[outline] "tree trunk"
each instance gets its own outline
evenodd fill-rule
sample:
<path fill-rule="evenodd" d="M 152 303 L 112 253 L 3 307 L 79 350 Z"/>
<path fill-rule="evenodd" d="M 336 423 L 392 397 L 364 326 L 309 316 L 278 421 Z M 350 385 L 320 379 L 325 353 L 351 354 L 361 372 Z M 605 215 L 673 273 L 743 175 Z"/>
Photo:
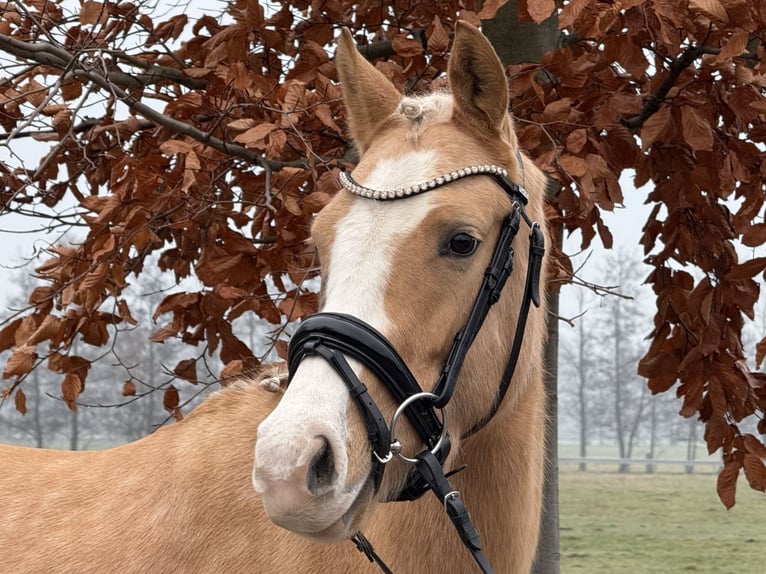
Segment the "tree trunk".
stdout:
<path fill-rule="evenodd" d="M 69 450 L 75 451 L 78 450 L 79 444 L 79 428 L 78 411 L 76 410 L 70 413 L 70 423 Z"/>
<path fill-rule="evenodd" d="M 650 417 L 650 440 L 649 451 L 647 455 L 647 458 L 652 461 L 656 458 L 656 442 L 657 426 L 656 401 L 650 401 L 651 406 Z M 646 471 L 650 474 L 654 473 L 655 465 L 649 462 L 646 466 Z"/>
<path fill-rule="evenodd" d="M 549 316 L 547 345 L 545 351 L 545 378 L 548 415 L 546 426 L 546 454 L 547 460 L 543 499 L 543 511 L 537 557 L 533 570 L 533 574 L 558 574 L 560 570 L 558 485 L 557 380 L 558 346 L 558 292 L 548 294 Z M 559 40 L 558 23 L 556 13 L 540 25 L 530 22 L 518 22 L 516 0 L 511 0 L 498 11 L 495 18 L 482 23 L 482 30 L 492 43 L 505 66 L 520 63 L 539 62 L 544 54 L 558 45 Z M 553 236 L 563 238 L 561 230 L 553 229 Z"/>
<path fill-rule="evenodd" d="M 686 474 L 692 474 L 694 471 L 694 466 L 693 462 L 696 457 L 696 442 L 697 438 L 696 434 L 697 424 L 697 420 L 690 419 L 688 440 L 687 445 L 687 464 L 685 470 Z"/>
<path fill-rule="evenodd" d="M 582 320 L 578 322 L 578 388 L 579 410 L 579 455 L 581 459 L 585 459 L 587 455 L 587 417 L 586 388 L 588 376 L 586 365 L 587 356 L 585 322 Z M 587 469 L 587 465 L 584 461 L 579 463 L 579 470 L 584 473 Z M 580 304 L 579 312 L 584 313 L 582 291 L 579 296 Z"/>
<path fill-rule="evenodd" d="M 555 14 L 538 26 L 533 22 L 518 22 L 516 0 L 511 0 L 498 11 L 494 19 L 482 22 L 482 31 L 491 41 L 498 54 L 505 65 L 540 62 L 544 54 L 558 46 L 560 38 L 558 27 L 558 20 Z"/>
<path fill-rule="evenodd" d="M 32 383 L 34 395 L 33 416 L 33 430 L 36 448 L 44 448 L 43 430 L 40 409 L 40 401 L 41 397 L 39 375 L 38 369 L 33 370 Z"/>
<path fill-rule="evenodd" d="M 559 310 L 559 292 L 548 293 L 548 310 L 549 314 L 548 335 L 544 357 L 547 414 L 545 434 L 547 459 L 545 480 L 543 490 L 543 511 L 536 559 L 532 572 L 536 574 L 558 574 L 560 570 L 559 505 L 558 458 L 558 435 L 557 431 L 558 417 L 558 397 L 557 392 L 559 327 L 557 318 Z"/>
<path fill-rule="evenodd" d="M 638 433 L 639 428 L 643 420 L 643 415 L 647 400 L 647 392 L 645 388 L 641 395 L 637 411 L 632 423 L 627 442 L 627 458 L 633 458 L 633 449 Z"/>
<path fill-rule="evenodd" d="M 622 385 L 623 383 L 621 373 L 622 351 L 622 336 L 621 311 L 618 300 L 612 303 L 613 345 L 613 355 L 612 376 L 614 387 L 614 409 L 616 432 L 616 437 L 618 445 L 620 459 L 624 459 L 628 458 L 627 446 L 626 442 L 622 408 Z M 619 469 L 619 473 L 625 473 L 629 472 L 629 465 L 620 462 Z"/>

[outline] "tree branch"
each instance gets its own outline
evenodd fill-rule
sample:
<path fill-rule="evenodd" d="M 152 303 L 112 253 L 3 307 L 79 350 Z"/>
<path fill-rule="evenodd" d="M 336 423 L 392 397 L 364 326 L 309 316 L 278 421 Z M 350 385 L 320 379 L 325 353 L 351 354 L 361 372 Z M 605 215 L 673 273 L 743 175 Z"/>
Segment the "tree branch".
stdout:
<path fill-rule="evenodd" d="M 388 40 L 383 40 L 363 45 L 357 46 L 358 51 L 368 60 L 372 60 L 380 58 L 388 58 L 397 54 L 393 47 L 392 41 Z M 411 29 L 412 36 L 420 43 L 425 51 L 427 51 L 427 39 L 424 28 Z M 452 31 L 449 35 L 450 39 L 455 35 Z"/>
<path fill-rule="evenodd" d="M 98 118 L 85 118 L 79 123 L 71 128 L 71 133 L 76 134 L 82 133 L 94 127 L 98 126 L 102 121 Z M 52 129 L 48 130 L 39 130 L 23 131 L 13 134 L 13 139 L 51 134 L 57 134 L 57 130 Z M 140 120 L 135 127 L 136 132 L 154 128 L 156 125 L 155 123 L 147 120 Z M 122 123 L 116 123 L 103 127 L 107 129 L 118 129 Z M 6 133 L 0 133 L 0 139 L 8 138 L 12 134 Z"/>
<path fill-rule="evenodd" d="M 698 58 L 704 53 L 709 53 L 705 48 L 698 46 L 690 46 L 681 53 L 670 65 L 668 74 L 661 84 L 656 93 L 650 95 L 642 108 L 636 116 L 622 120 L 621 123 L 625 126 L 634 130 L 640 128 L 648 118 L 658 111 L 663 102 L 683 71 L 687 68 Z"/>
<path fill-rule="evenodd" d="M 307 168 L 306 160 L 280 161 L 271 160 L 255 153 L 243 146 L 222 140 L 189 124 L 170 117 L 152 108 L 123 90 L 120 86 L 110 82 L 108 73 L 97 72 L 97 67 L 86 68 L 77 57 L 61 47 L 45 42 L 29 44 L 0 33 L 0 48 L 13 55 L 63 70 L 71 71 L 75 76 L 84 77 L 115 96 L 133 110 L 152 122 L 194 139 L 228 155 L 239 158 L 272 171 L 279 171 L 286 167 Z"/>
<path fill-rule="evenodd" d="M 143 69 L 146 73 L 129 76 L 128 77 L 145 85 L 161 81 L 171 81 L 185 86 L 191 89 L 204 90 L 207 86 L 207 81 L 186 76 L 179 69 L 153 64 L 149 64 L 141 59 L 119 51 L 109 51 L 108 53 L 116 59 L 123 60 L 136 67 Z"/>

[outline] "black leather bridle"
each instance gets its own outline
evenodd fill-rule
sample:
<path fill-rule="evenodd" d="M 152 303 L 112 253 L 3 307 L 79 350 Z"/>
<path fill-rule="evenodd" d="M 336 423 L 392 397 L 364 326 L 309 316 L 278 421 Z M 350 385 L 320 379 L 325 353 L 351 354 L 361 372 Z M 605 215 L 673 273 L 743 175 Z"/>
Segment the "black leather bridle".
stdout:
<path fill-rule="evenodd" d="M 474 166 L 452 172 L 419 185 L 391 192 L 372 190 L 360 185 L 345 173 L 340 177 L 344 187 L 356 195 L 380 201 L 392 200 L 437 188 L 458 179 L 480 175 L 491 176 L 509 197 L 513 207 L 505 218 L 490 261 L 466 324 L 456 335 L 441 374 L 430 392 L 425 393 L 397 351 L 385 337 L 365 322 L 351 315 L 327 312 L 316 313 L 304 320 L 293 336 L 289 347 L 288 366 L 291 379 L 304 357 L 316 355 L 326 360 L 346 384 L 365 421 L 372 450 L 372 474 L 376 493 L 380 485 L 386 464 L 395 456 L 414 465 L 405 487 L 393 501 L 416 500 L 430 489 L 439 498 L 463 541 L 484 573 L 491 573 L 492 569 L 482 552 L 479 536 L 472 524 L 458 491 L 452 488 L 442 467 L 450 451 L 450 441 L 443 409 L 451 399 L 465 359 L 492 305 L 498 301 L 504 286 L 513 269 L 513 242 L 523 221 L 530 229 L 527 275 L 512 347 L 496 396 L 488 412 L 461 437 L 471 436 L 485 426 L 497 412 L 510 385 L 518 360 L 530 304 L 540 305 L 539 285 L 544 248 L 544 236 L 539 224 L 531 221 L 524 210 L 528 200 L 524 188 L 508 180 L 505 169 L 494 166 Z M 356 359 L 374 374 L 399 405 L 389 425 L 364 385 L 350 366 L 346 357 Z M 402 413 L 406 416 L 426 448 L 414 458 L 404 456 L 393 431 Z M 353 539 L 359 548 L 379 564 L 384 571 L 390 572 L 360 532 Z"/>

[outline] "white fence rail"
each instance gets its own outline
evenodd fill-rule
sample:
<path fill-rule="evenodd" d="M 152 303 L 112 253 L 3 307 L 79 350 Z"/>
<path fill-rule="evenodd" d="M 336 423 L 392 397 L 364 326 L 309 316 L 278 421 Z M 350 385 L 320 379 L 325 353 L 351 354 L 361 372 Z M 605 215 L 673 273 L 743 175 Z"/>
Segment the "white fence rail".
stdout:
<path fill-rule="evenodd" d="M 640 459 L 634 458 L 628 459 L 620 458 L 598 457 L 567 457 L 563 456 L 558 458 L 559 464 L 576 464 L 595 465 L 600 466 L 607 465 L 627 468 L 629 472 L 653 472 L 654 467 L 661 466 L 669 466 L 682 467 L 686 473 L 693 472 L 695 467 L 702 467 L 707 472 L 712 472 L 720 470 L 723 466 L 721 460 L 694 460 L 672 459 Z"/>

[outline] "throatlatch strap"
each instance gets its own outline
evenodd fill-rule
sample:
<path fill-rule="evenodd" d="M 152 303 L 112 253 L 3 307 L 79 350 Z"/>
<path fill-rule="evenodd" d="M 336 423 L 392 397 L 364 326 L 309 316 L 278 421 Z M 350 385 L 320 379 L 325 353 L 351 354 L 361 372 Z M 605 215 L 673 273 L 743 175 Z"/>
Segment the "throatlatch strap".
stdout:
<path fill-rule="evenodd" d="M 498 410 L 510 386 L 518 360 L 531 302 L 538 308 L 540 304 L 539 284 L 543 257 L 545 251 L 544 246 L 544 235 L 539 225 L 532 223 L 529 241 L 529 258 L 525 286 L 522 303 L 518 317 L 511 351 L 494 401 L 489 410 L 481 420 L 460 437 L 466 438 L 474 434 L 488 423 L 494 416 Z"/>

